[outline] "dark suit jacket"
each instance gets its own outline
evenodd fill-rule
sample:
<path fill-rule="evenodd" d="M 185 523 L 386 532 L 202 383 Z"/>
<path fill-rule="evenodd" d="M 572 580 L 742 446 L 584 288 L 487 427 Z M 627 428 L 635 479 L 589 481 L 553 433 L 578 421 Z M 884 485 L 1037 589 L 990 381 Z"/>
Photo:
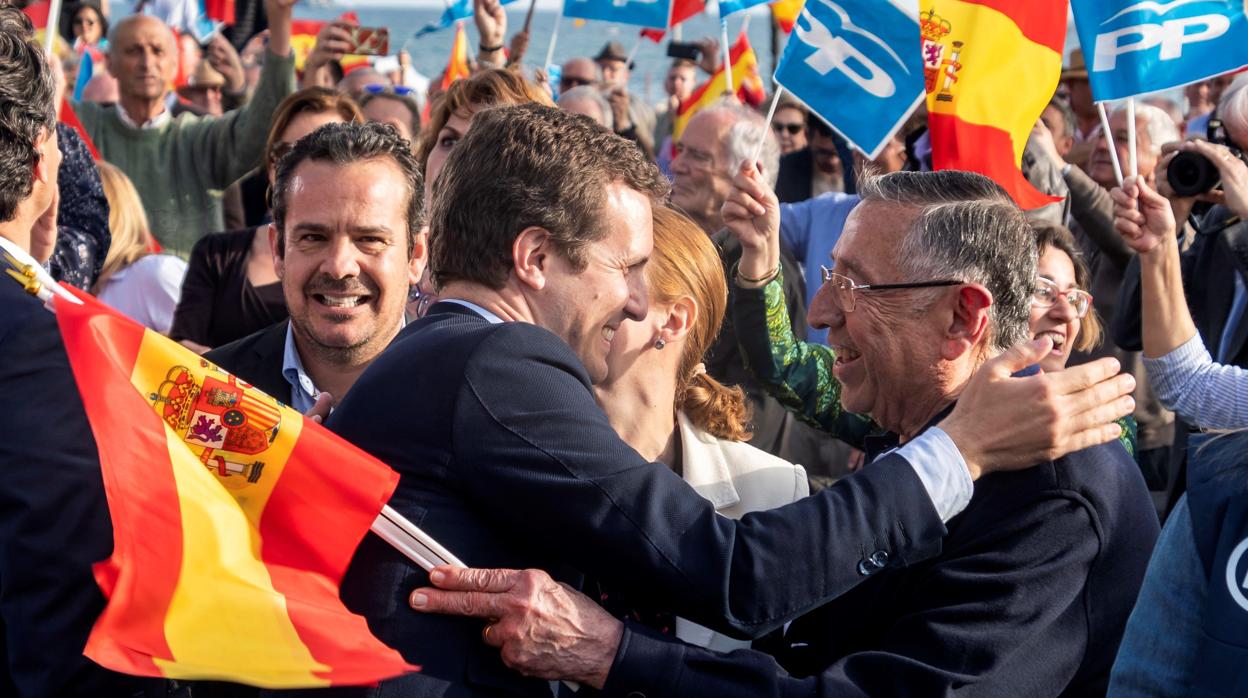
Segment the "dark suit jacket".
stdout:
<path fill-rule="evenodd" d="M 282 374 L 282 367 L 287 329 L 290 320 L 284 320 L 271 326 L 212 350 L 204 354 L 205 358 L 289 406 L 292 396 L 291 385 Z"/>
<path fill-rule="evenodd" d="M 886 550 L 893 565 L 904 565 L 937 553 L 944 528 L 912 467 L 897 456 L 802 501 L 735 521 L 722 516 L 667 466 L 646 462 L 617 436 L 596 404 L 587 373 L 571 349 L 553 333 L 528 323 L 491 324 L 464 306 L 443 302 L 407 328 L 361 377 L 327 422 L 329 428 L 395 468 L 402 477 L 390 504 L 471 566 L 578 570 L 606 581 L 647 607 L 663 607 L 711 627 L 741 635 L 760 635 L 840 594 L 862 580 L 857 570 L 864 551 Z M 407 606 L 408 593 L 429 582 L 425 573 L 371 535 L 361 545 L 344 578 L 342 596 L 349 608 L 365 615 L 374 634 L 423 670 L 388 684 L 383 695 L 551 695 L 548 683 L 520 677 L 503 666 L 496 650 L 482 644 L 480 620 L 416 614 Z"/>
<path fill-rule="evenodd" d="M 127 677 L 104 670 L 82 655 L 89 633 L 105 602 L 92 574 L 92 565 L 110 556 L 114 542 L 95 444 L 54 316 L 6 276 L 0 280 L 0 429 L 0 695 L 45 696 L 127 696 L 148 690 L 163 690 L 163 682 Z"/>
<path fill-rule="evenodd" d="M 811 180 L 813 161 L 809 148 L 802 149 L 783 155 L 780 160 L 777 182 L 775 192 L 780 203 L 790 203 L 803 201 L 811 198 L 812 189 Z"/>
<path fill-rule="evenodd" d="M 971 505 L 951 521 L 941 556 L 901 569 L 884 569 L 845 595 L 793 623 L 777 653 L 784 671 L 772 657 L 750 649 L 723 655 L 663 639 L 629 625 L 603 694 L 731 698 L 753 696 L 941 696 L 953 694 L 977 696 L 1103 696 L 1121 635 L 1141 583 L 1159 527 L 1138 468 L 1118 443 L 1093 448 L 1024 471 L 986 476 L 977 483 Z"/>
<path fill-rule="evenodd" d="M 1194 323 L 1203 342 L 1215 359 L 1220 356 L 1221 341 L 1233 300 L 1236 274 L 1248 282 L 1248 222 L 1234 220 L 1226 208 L 1218 206 L 1211 209 L 1202 219 L 1190 247 L 1181 254 L 1181 270 L 1185 295 Z M 1142 351 L 1140 267 L 1138 259 L 1133 259 L 1128 268 L 1118 297 L 1118 311 L 1109 327 L 1114 340 L 1122 349 Z M 1169 473 L 1167 513 L 1186 489 L 1187 434 L 1193 427 L 1183 421 L 1183 415 L 1176 415 L 1177 419 Z M 1241 318 L 1235 333 L 1230 340 L 1227 364 L 1248 368 L 1248 318 Z"/>

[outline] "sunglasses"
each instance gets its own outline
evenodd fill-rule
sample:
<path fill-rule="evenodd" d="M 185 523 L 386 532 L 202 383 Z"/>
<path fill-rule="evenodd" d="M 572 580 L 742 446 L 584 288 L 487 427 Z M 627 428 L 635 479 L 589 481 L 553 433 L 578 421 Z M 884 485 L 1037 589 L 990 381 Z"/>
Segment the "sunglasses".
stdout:
<path fill-rule="evenodd" d="M 565 91 L 575 87 L 586 86 L 594 84 L 593 81 L 581 78 L 571 77 L 562 77 L 560 80 L 560 88 Z"/>
<path fill-rule="evenodd" d="M 363 92 L 370 94 L 391 94 L 403 97 L 415 96 L 416 92 L 415 88 L 400 85 L 398 86 L 392 86 L 381 84 L 368 84 L 363 87 Z"/>
<path fill-rule="evenodd" d="M 773 122 L 772 127 L 777 134 L 781 134 L 787 131 L 791 135 L 796 135 L 802 132 L 805 128 L 804 124 L 790 123 L 785 123 Z"/>

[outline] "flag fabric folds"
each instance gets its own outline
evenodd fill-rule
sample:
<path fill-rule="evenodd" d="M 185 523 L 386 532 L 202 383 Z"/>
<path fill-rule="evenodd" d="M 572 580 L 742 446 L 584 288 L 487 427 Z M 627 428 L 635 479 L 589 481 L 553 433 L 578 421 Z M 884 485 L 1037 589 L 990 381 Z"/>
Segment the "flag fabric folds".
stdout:
<path fill-rule="evenodd" d="M 705 11 L 706 0 L 673 0 L 670 20 L 667 28 L 673 27 Z M 660 43 L 666 35 L 666 29 L 656 29 L 648 28 L 641 31 L 641 35 L 656 43 Z"/>
<path fill-rule="evenodd" d="M 738 99 L 747 104 L 758 107 L 765 99 L 765 89 L 759 73 L 757 56 L 749 42 L 746 33 L 741 32 L 729 52 L 733 84 Z M 683 131 L 694 114 L 719 100 L 727 91 L 725 67 L 721 65 L 720 69 L 705 82 L 696 88 L 688 100 L 683 103 L 673 123 L 673 143 L 678 142 Z"/>
<path fill-rule="evenodd" d="M 94 160 L 99 161 L 101 157 L 96 147 L 78 118 L 70 102 L 67 98 L 62 98 L 58 113 L 58 120 L 62 123 L 76 131 L 83 140 Z"/>
<path fill-rule="evenodd" d="M 125 318 L 85 294 L 69 289 L 83 304 L 56 299 L 57 319 L 96 442 L 114 531 L 114 552 L 94 570 L 108 603 L 89 636 L 85 654 L 104 667 L 130 674 L 185 679 L 221 679 L 275 689 L 373 683 L 415 669 L 370 634 L 364 619 L 348 612 L 339 599 L 338 584 L 354 551 L 396 486 L 398 474 L 314 423 L 172 341 Z"/>
<path fill-rule="evenodd" d="M 766 4 L 768 0 L 719 0 L 719 16 L 722 18 L 739 13 L 759 5 Z"/>
<path fill-rule="evenodd" d="M 563 7 L 563 15 L 571 18 L 596 20 L 659 29 L 666 29 L 671 21 L 672 0 L 565 0 Z"/>
<path fill-rule="evenodd" d="M 1038 192 L 1018 170 L 1029 133 L 1054 92 L 1060 76 L 1066 29 L 1066 0 L 921 0 L 920 25 L 934 170 L 957 169 L 978 172 L 992 178 L 1005 189 L 1022 209 L 1033 209 L 1060 199 Z"/>
<path fill-rule="evenodd" d="M 471 73 L 469 62 L 466 34 L 462 22 L 457 25 L 456 32 L 447 66 L 443 73 L 441 81 L 441 90 L 445 91 L 451 84 L 460 79 L 469 77 Z"/>
<path fill-rule="evenodd" d="M 415 37 L 419 38 L 428 34 L 447 29 L 453 26 L 458 22 L 473 16 L 473 0 L 456 0 L 448 5 L 437 22 L 427 24 L 415 33 Z M 501 0 L 501 5 L 508 5 L 517 0 Z"/>
<path fill-rule="evenodd" d="M 919 51 L 919 26 L 915 10 L 879 0 L 809 0 L 801 10 L 773 79 L 858 149 L 874 159 L 924 97 L 924 71 Z"/>
<path fill-rule="evenodd" d="M 787 34 L 791 32 L 799 13 L 804 5 L 804 0 L 778 0 L 769 4 L 773 18 L 782 31 Z"/>
<path fill-rule="evenodd" d="M 1243 2 L 1140 2 L 1136 0 L 1071 0 L 1076 27 L 1085 55 L 1089 56 L 1088 77 L 1093 94 L 1098 101 L 1118 99 L 1184 85 L 1238 69 L 1248 64 L 1248 19 Z"/>

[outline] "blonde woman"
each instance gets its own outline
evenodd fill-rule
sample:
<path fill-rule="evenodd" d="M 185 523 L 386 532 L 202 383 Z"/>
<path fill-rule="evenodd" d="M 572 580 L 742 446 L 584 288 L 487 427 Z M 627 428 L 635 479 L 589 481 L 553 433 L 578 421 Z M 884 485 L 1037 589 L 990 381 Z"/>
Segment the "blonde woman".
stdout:
<path fill-rule="evenodd" d="M 654 210 L 654 249 L 646 269 L 649 309 L 644 320 L 624 322 L 616 332 L 608 358 L 608 378 L 595 388 L 597 399 L 619 436 L 647 460 L 665 463 L 714 506 L 719 514 L 735 519 L 753 511 L 778 507 L 806 496 L 809 491 L 805 470 L 744 443 L 750 436 L 748 409 L 741 388 L 724 386 L 706 373 L 701 361 L 718 333 L 726 311 L 729 294 L 720 259 L 709 237 L 691 219 L 667 207 Z M 722 651 L 750 646 L 682 619 L 663 619 L 656 622 L 687 642 Z M 618 612 L 628 605 L 613 603 L 607 579 L 605 605 Z M 663 617 L 653 614 L 638 618 L 650 622 Z"/>
<path fill-rule="evenodd" d="M 106 162 L 99 162 L 99 167 L 103 188 L 110 207 L 109 224 L 112 240 L 99 278 L 93 291 L 102 301 L 147 327 L 167 335 L 179 300 L 187 266 L 183 259 L 170 255 L 152 253 L 152 237 L 139 195 L 129 178 L 116 167 Z"/>

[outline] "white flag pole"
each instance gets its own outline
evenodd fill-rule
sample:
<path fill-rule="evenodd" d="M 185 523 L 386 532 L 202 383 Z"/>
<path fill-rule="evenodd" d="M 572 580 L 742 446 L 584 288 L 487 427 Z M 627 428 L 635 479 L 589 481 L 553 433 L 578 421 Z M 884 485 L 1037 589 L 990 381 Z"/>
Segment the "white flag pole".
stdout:
<path fill-rule="evenodd" d="M 1105 107 L 1103 102 L 1097 102 L 1096 104 L 1101 124 L 1102 134 L 1106 141 L 1107 148 L 1110 155 L 1116 180 L 1120 187 L 1123 182 L 1123 173 L 1111 132 L 1108 118 Z"/>
<path fill-rule="evenodd" d="M 552 64 L 554 56 L 560 26 L 563 15 L 564 6 L 561 2 L 559 13 L 557 15 L 555 25 L 551 37 L 545 62 L 543 66 L 544 69 Z"/>
<path fill-rule="evenodd" d="M 1134 97 L 1129 97 L 1127 103 L 1127 122 L 1129 147 L 1128 156 L 1128 166 L 1127 170 L 1124 174 L 1128 176 L 1136 175 L 1138 171 L 1137 164 L 1137 145 L 1136 122 L 1136 113 Z"/>
<path fill-rule="evenodd" d="M 628 55 L 626 62 L 626 66 L 631 70 L 635 57 L 641 47 L 645 37 L 639 34 L 635 43 Z"/>
<path fill-rule="evenodd" d="M 777 87 L 773 95 L 772 102 L 769 108 L 763 130 L 762 137 L 756 145 L 751 158 L 751 162 L 758 163 L 766 138 L 768 131 L 771 127 L 772 122 L 779 103 L 784 90 L 783 86 L 777 84 Z"/>
<path fill-rule="evenodd" d="M 723 65 L 727 89 L 728 93 L 735 96 L 736 91 L 733 84 L 733 79 L 730 55 L 730 47 L 728 41 L 728 26 L 727 17 L 721 19 L 721 36 L 723 60 Z"/>
<path fill-rule="evenodd" d="M 47 19 L 47 25 L 45 29 L 44 45 L 43 47 L 46 54 L 52 59 L 54 39 L 59 30 L 59 18 L 62 8 L 62 0 L 50 0 L 49 9 Z"/>

